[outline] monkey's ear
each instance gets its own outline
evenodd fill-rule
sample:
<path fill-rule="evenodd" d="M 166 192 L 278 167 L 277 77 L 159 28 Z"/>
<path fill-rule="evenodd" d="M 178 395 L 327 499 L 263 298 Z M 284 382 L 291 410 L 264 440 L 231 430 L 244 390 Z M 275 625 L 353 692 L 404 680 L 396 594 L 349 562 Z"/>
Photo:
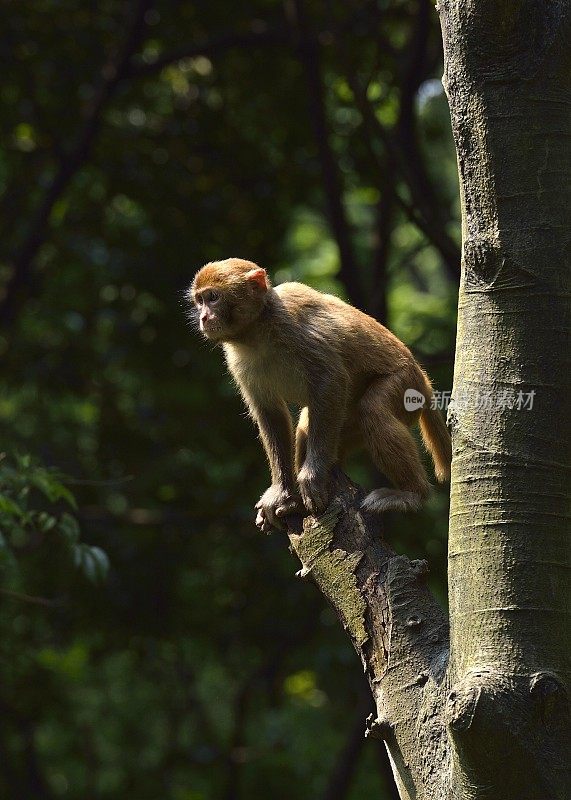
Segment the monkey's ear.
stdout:
<path fill-rule="evenodd" d="M 245 277 L 248 281 L 256 284 L 259 288 L 267 290 L 268 288 L 267 274 L 264 268 L 256 268 L 246 273 Z"/>

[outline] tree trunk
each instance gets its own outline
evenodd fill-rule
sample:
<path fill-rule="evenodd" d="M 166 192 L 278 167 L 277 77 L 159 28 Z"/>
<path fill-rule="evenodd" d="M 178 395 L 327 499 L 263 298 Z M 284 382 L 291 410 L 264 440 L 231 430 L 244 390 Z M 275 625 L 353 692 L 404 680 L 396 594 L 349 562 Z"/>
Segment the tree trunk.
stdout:
<path fill-rule="evenodd" d="M 445 53 L 444 83 L 449 100 L 460 175 L 463 225 L 463 250 L 453 402 L 449 412 L 454 448 L 449 544 L 450 641 L 447 620 L 423 581 L 428 565 L 395 554 L 381 539 L 378 520 L 359 514 L 360 491 L 339 474 L 334 507 L 320 519 L 290 520 L 289 541 L 302 562 L 301 576 L 310 576 L 335 608 L 364 664 L 378 712 L 368 732 L 385 740 L 401 798 L 421 800 L 565 800 L 571 798 L 569 687 L 570 636 L 569 457 L 570 429 L 569 416 L 570 246 L 569 191 L 571 175 L 569 68 L 570 64 L 571 0 L 466 0 L 439 0 Z"/>
<path fill-rule="evenodd" d="M 571 7 L 569 0 L 478 0 L 462 3 L 444 1 L 440 10 L 445 52 L 444 84 L 448 96 L 459 166 L 463 218 L 463 265 L 460 291 L 453 402 L 449 413 L 454 443 L 449 542 L 449 589 L 451 638 L 449 715 L 453 754 L 453 790 L 460 797 L 544 800 L 571 797 L 568 767 L 570 750 L 567 696 L 570 675 L 569 582 L 569 420 L 570 242 L 569 191 L 571 175 L 569 42 Z"/>

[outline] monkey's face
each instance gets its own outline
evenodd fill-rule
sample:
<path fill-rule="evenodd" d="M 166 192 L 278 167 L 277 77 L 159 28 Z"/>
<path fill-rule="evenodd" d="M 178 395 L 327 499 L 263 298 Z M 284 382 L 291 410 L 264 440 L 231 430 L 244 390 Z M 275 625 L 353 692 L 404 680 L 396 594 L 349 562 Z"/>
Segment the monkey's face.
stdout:
<path fill-rule="evenodd" d="M 200 330 L 207 338 L 216 339 L 223 331 L 224 327 L 224 301 L 221 305 L 222 297 L 221 293 L 213 289 L 207 289 L 195 294 L 194 301 L 197 310 Z"/>
<path fill-rule="evenodd" d="M 201 269 L 197 274 L 189 291 L 189 299 L 195 311 L 198 325 L 202 334 L 211 341 L 222 342 L 238 338 L 257 318 L 264 307 L 269 287 L 265 271 L 250 262 L 244 262 L 238 259 L 229 259 L 223 262 L 216 262 Z"/>

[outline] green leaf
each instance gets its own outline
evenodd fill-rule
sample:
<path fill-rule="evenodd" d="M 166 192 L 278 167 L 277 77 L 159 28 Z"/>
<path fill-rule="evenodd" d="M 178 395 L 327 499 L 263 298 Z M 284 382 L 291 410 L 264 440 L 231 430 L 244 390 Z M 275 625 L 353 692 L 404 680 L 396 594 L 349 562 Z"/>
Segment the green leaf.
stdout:
<path fill-rule="evenodd" d="M 94 582 L 101 582 L 105 580 L 108 574 L 110 565 L 108 557 L 104 550 L 96 546 L 92 546 L 88 548 L 90 557 L 93 565 L 93 578 Z"/>
<path fill-rule="evenodd" d="M 67 502 L 72 508 L 77 509 L 77 503 L 75 498 L 71 491 L 67 487 L 62 484 L 59 484 L 59 492 L 58 499 L 61 499 Z"/>
<path fill-rule="evenodd" d="M 37 516 L 37 524 L 41 531 L 45 533 L 54 528 L 57 522 L 57 518 L 46 512 L 40 512 Z"/>
<path fill-rule="evenodd" d="M 22 455 L 17 455 L 15 460 L 20 468 L 24 470 L 29 469 L 32 464 L 32 459 L 30 454 L 24 454 Z"/>
<path fill-rule="evenodd" d="M 36 488 L 53 503 L 59 498 L 58 486 L 58 482 L 53 479 L 47 472 L 39 471 L 30 476 L 30 484 Z"/>
<path fill-rule="evenodd" d="M 75 547 L 74 560 L 76 565 L 93 584 L 101 583 L 106 579 L 109 569 L 109 560 L 107 555 L 100 547 L 84 544 L 80 544 Z"/>
<path fill-rule="evenodd" d="M 61 499 L 75 509 L 77 505 L 75 498 L 72 493 L 61 481 L 58 474 L 45 469 L 37 469 L 29 476 L 29 483 L 41 492 L 52 502 L 56 502 Z"/>
<path fill-rule="evenodd" d="M 80 534 L 80 528 L 76 519 L 71 515 L 65 512 L 61 516 L 58 525 L 58 531 L 67 539 L 70 544 L 75 544 L 78 542 Z"/>
<path fill-rule="evenodd" d="M 23 512 L 19 505 L 8 497 L 6 495 L 0 494 L 0 513 L 4 513 L 13 516 L 17 517 L 21 517 Z"/>

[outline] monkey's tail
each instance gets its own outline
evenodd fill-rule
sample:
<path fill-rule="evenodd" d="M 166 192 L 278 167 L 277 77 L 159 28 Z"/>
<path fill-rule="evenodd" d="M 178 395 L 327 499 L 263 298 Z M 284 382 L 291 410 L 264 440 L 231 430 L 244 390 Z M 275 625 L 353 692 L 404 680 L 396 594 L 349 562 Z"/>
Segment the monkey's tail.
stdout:
<path fill-rule="evenodd" d="M 423 441 L 425 446 L 430 453 L 433 459 L 436 478 L 440 483 L 450 479 L 450 470 L 452 455 L 451 438 L 442 415 L 438 410 L 430 407 L 432 391 L 430 390 L 426 404 L 422 411 L 420 419 L 420 428 Z"/>

